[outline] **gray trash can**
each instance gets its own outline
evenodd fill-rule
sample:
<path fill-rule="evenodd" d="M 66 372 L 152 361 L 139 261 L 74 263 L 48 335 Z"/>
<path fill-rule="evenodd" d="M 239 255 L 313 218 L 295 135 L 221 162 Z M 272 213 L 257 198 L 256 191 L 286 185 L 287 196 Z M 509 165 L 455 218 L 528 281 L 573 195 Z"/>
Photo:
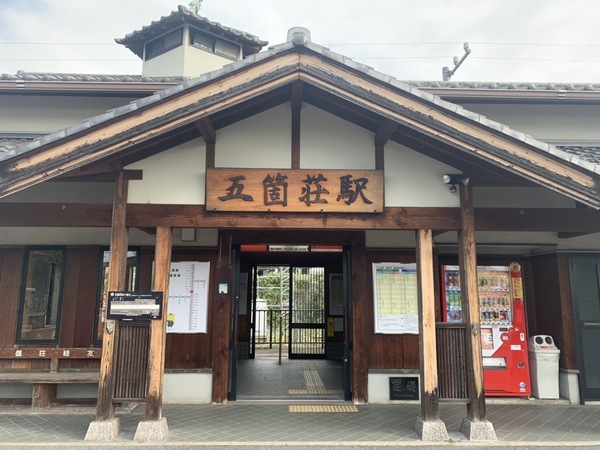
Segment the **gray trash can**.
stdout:
<path fill-rule="evenodd" d="M 541 399 L 557 399 L 560 397 L 559 390 L 559 361 L 560 351 L 556 346 L 552 337 L 548 335 L 531 336 L 528 343 L 530 372 L 531 378 L 531 390 L 534 397 Z"/>

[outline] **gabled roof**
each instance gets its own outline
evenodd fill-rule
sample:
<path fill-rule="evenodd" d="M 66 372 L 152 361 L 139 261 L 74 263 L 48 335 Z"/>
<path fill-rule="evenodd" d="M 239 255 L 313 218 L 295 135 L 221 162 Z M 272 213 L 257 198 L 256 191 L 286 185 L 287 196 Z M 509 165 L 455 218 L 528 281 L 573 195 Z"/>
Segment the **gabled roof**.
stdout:
<path fill-rule="evenodd" d="M 259 52 L 261 48 L 267 45 L 269 41 L 264 41 L 252 34 L 224 26 L 192 12 L 185 7 L 180 5 L 177 11 L 173 11 L 170 15 L 164 16 L 139 30 L 128 34 L 122 38 L 115 39 L 116 42 L 125 46 L 139 57 L 143 57 L 144 44 L 149 41 L 165 33 L 174 29 L 180 24 L 186 23 L 215 35 L 223 37 L 231 41 L 239 43 L 244 48 L 244 55 L 250 55 Z"/>
<path fill-rule="evenodd" d="M 179 142 L 199 137 L 199 122 L 207 121 L 211 128 L 218 129 L 243 118 L 292 99 L 293 92 L 301 92 L 301 99 L 376 133 L 385 126 L 391 129 L 389 138 L 455 167 L 470 175 L 497 181 L 505 179 L 541 185 L 596 208 L 600 207 L 599 189 L 600 165 L 550 145 L 435 96 L 327 49 L 295 34 L 292 40 L 212 72 L 136 101 L 11 150 L 12 156 L 0 163 L 0 198 L 34 184 L 92 165 L 118 160 L 124 165 L 165 148 L 156 142 Z"/>

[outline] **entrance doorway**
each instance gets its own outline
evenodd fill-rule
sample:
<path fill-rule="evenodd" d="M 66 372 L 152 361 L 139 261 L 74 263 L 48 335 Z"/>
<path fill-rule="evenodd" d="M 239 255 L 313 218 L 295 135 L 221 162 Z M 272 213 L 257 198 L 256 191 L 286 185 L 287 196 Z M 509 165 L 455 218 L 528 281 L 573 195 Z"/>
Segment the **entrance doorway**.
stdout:
<path fill-rule="evenodd" d="M 580 372 L 580 389 L 582 400 L 600 400 L 600 359 L 598 355 L 597 345 L 600 340 L 600 257 L 591 255 L 583 255 L 570 257 L 571 283 L 578 357 Z"/>
<path fill-rule="evenodd" d="M 342 400 L 350 398 L 346 349 L 347 339 L 345 314 L 347 302 L 347 291 L 344 287 L 344 256 L 341 247 L 338 251 L 320 255 L 305 253 L 301 255 L 293 253 L 250 253 L 240 252 L 240 290 L 249 294 L 239 296 L 234 346 L 238 351 L 233 352 L 230 400 Z"/>

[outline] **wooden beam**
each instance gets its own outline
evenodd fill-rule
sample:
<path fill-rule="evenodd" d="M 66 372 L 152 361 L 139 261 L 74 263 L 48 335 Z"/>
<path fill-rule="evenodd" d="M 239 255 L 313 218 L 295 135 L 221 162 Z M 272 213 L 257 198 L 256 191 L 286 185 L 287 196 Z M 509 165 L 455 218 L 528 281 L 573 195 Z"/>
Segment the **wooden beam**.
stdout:
<path fill-rule="evenodd" d="M 300 150 L 301 128 L 301 114 L 303 91 L 303 82 L 299 81 L 295 81 L 292 86 L 292 99 L 291 103 L 292 107 L 291 109 L 292 113 L 291 124 L 291 169 L 300 169 Z"/>
<path fill-rule="evenodd" d="M 351 247 L 351 290 L 350 307 L 352 311 L 352 317 L 351 324 L 352 328 L 351 349 L 352 394 L 354 403 L 361 404 L 368 402 L 369 341 L 371 326 L 366 323 L 370 316 L 367 312 L 373 307 L 369 303 L 370 298 L 367 272 L 370 273 L 370 269 L 367 265 L 365 235 L 364 233 L 357 233 Z"/>
<path fill-rule="evenodd" d="M 435 233 L 460 229 L 460 208 L 402 207 L 386 207 L 381 214 L 356 214 L 284 213 L 280 214 L 260 213 L 207 212 L 203 205 L 130 204 L 127 208 L 127 227 L 152 228 L 159 226 L 205 228 L 288 229 L 303 229 L 316 230 L 329 229 L 352 230 L 404 230 L 433 229 Z M 478 231 L 544 231 L 570 233 L 600 233 L 600 212 L 592 209 L 562 208 L 476 208 L 475 213 L 475 224 Z M 87 203 L 17 203 L 0 202 L 0 227 L 111 227 L 111 206 L 107 204 Z"/>
<path fill-rule="evenodd" d="M 208 117 L 203 117 L 198 119 L 194 122 L 196 126 L 200 132 L 203 138 L 206 143 L 216 143 L 216 133 L 210 120 Z"/>
<path fill-rule="evenodd" d="M 196 125 L 203 137 L 206 145 L 206 153 L 205 157 L 206 163 L 206 168 L 215 168 L 216 137 L 216 132 L 209 118 L 208 117 L 204 117 L 195 121 Z"/>
<path fill-rule="evenodd" d="M 375 135 L 374 140 L 375 144 L 385 145 L 395 132 L 398 128 L 398 123 L 393 121 L 389 119 L 384 119 L 379 129 Z"/>
<path fill-rule="evenodd" d="M 462 227 L 459 233 L 459 256 L 461 299 L 463 318 L 467 326 L 466 347 L 467 347 L 466 362 L 467 389 L 469 397 L 468 410 L 468 419 L 473 422 L 486 421 L 486 407 L 483 382 L 483 367 L 481 341 L 479 301 L 478 291 L 474 212 L 472 187 L 461 184 L 459 188 Z"/>
<path fill-rule="evenodd" d="M 434 272 L 433 249 L 433 240 L 431 230 L 417 230 L 416 235 L 416 248 L 419 318 L 419 348 L 421 375 L 421 417 L 423 421 L 439 421 L 438 377 L 437 370 L 436 331 Z"/>
<path fill-rule="evenodd" d="M 163 292 L 162 315 L 161 319 L 151 321 L 150 328 L 150 342 L 148 360 L 148 391 L 146 399 L 146 411 L 145 420 L 159 421 L 162 417 L 162 405 L 166 338 L 166 324 L 169 287 L 172 241 L 172 229 L 167 227 L 158 227 L 157 232 L 155 252 L 154 281 L 153 291 Z"/>
<path fill-rule="evenodd" d="M 236 318 L 232 316 L 232 298 L 233 288 L 232 284 L 233 278 L 232 274 L 233 268 L 232 235 L 228 232 L 222 232 L 219 237 L 219 253 L 216 270 L 216 279 L 214 285 L 215 290 L 222 282 L 228 285 L 227 293 L 216 292 L 216 301 L 213 307 L 213 360 L 212 365 L 213 383 L 212 402 L 217 403 L 226 403 L 228 399 L 229 383 L 230 351 L 230 325 Z"/>
<path fill-rule="evenodd" d="M 128 182 L 122 174 L 116 182 L 115 187 L 110 248 L 110 257 L 108 281 L 108 291 L 122 291 L 125 287 L 127 265 L 128 233 L 126 225 L 127 204 Z M 115 351 L 117 351 L 118 321 L 106 319 L 104 323 L 103 331 L 102 352 L 97 404 L 96 419 L 102 421 L 113 419 L 115 415 L 115 407 L 113 401 L 115 385 Z"/>
<path fill-rule="evenodd" d="M 126 170 L 122 171 L 118 170 L 108 171 L 94 171 L 90 172 L 81 170 L 83 171 L 72 171 L 60 177 L 55 178 L 49 181 L 55 181 L 66 182 L 70 181 L 79 182 L 113 182 L 118 179 L 118 178 L 122 172 L 124 177 L 127 180 L 143 180 L 143 170 Z"/>

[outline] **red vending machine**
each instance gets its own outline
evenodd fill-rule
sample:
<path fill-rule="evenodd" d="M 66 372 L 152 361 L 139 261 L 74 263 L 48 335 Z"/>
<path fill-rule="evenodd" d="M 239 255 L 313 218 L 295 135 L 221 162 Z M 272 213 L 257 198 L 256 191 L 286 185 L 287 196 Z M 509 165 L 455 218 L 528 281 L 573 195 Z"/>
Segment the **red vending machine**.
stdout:
<path fill-rule="evenodd" d="M 522 283 L 521 268 L 518 263 L 511 263 L 510 266 L 478 266 L 478 283 L 485 394 L 489 396 L 522 396 L 527 397 L 531 394 L 523 287 Z M 446 322 L 462 322 L 460 280 L 458 266 L 442 266 L 442 320 Z"/>

